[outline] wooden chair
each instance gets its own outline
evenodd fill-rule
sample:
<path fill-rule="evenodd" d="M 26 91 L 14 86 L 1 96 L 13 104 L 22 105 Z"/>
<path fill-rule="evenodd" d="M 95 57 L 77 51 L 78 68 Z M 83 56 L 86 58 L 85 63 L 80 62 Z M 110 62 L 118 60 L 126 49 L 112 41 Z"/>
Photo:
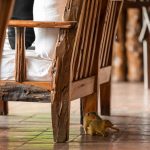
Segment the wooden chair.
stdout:
<path fill-rule="evenodd" d="M 1 19 L 0 24 L 0 59 L 1 61 L 2 54 L 3 44 L 4 46 L 5 33 L 9 18 L 10 18 L 13 8 L 15 0 L 0 0 L 0 21 Z M 7 102 L 0 101 L 0 114 L 7 114 L 8 112 L 8 106 Z"/>
<path fill-rule="evenodd" d="M 68 140 L 69 136 L 70 101 L 81 98 L 82 114 L 83 116 L 86 112 L 93 111 L 98 111 L 99 95 L 100 97 L 101 114 L 110 115 L 110 85 L 111 61 L 112 45 L 114 37 L 115 28 L 122 1 L 108 0 L 68 0 L 65 12 L 65 22 L 46 22 L 24 21 L 11 20 L 9 23 L 10 26 L 15 26 L 17 30 L 17 39 L 16 68 L 16 82 L 1 81 L 1 90 L 2 100 L 6 101 L 11 100 L 18 100 L 21 96 L 21 100 L 34 101 L 44 101 L 51 99 L 53 133 L 55 142 L 64 142 Z M 56 55 L 52 71 L 53 79 L 53 83 L 45 82 L 38 82 L 26 81 L 26 77 L 24 38 L 24 33 L 25 27 L 57 28 L 60 28 L 59 40 L 57 44 Z M 12 97 L 12 92 L 17 96 L 19 90 L 19 94 L 18 99 L 16 96 Z M 44 94 L 39 95 L 40 92 Z"/>

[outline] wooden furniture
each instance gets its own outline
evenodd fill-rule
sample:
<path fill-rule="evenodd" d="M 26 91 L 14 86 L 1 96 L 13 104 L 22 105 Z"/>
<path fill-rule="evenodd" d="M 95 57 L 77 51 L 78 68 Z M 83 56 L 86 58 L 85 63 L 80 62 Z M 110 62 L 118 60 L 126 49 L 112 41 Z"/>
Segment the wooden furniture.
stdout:
<path fill-rule="evenodd" d="M 143 24 L 142 22 L 143 25 L 141 33 L 139 36 L 139 40 L 143 43 L 143 57 L 144 55 L 143 59 L 144 69 L 143 68 L 144 72 L 144 85 L 145 89 L 149 89 L 150 87 L 150 73 L 149 69 L 150 65 L 150 61 L 149 57 L 150 58 L 149 46 L 148 42 L 149 44 L 149 35 L 148 31 L 150 31 L 149 25 L 150 21 L 149 23 L 149 18 L 148 13 L 146 9 L 146 8 L 150 9 L 148 8 L 150 5 L 150 0 L 126 0 L 128 1 L 124 1 L 123 11 L 124 10 L 126 10 L 128 8 L 139 8 L 142 13 L 143 17 L 143 22 L 142 20 Z M 138 65 L 143 63 L 141 61 L 137 62 Z M 125 45 L 124 41 L 123 40 L 123 45 Z M 126 32 L 124 29 L 124 33 Z M 123 27 L 122 27 L 122 28 L 126 29 Z M 137 28 L 139 28 L 138 26 Z M 131 35 L 130 36 L 131 38 Z"/>
<path fill-rule="evenodd" d="M 144 85 L 145 89 L 150 89 L 150 68 L 149 70 L 150 64 L 150 50 L 149 46 L 150 40 L 150 22 L 149 13 L 147 9 L 145 8 L 147 7 L 142 7 L 143 21 L 143 25 L 140 36 L 139 35 L 139 39 L 143 44 L 143 56 L 144 72 Z"/>
<path fill-rule="evenodd" d="M 122 2 L 121 0 L 68 0 L 64 14 L 65 18 L 65 22 L 45 22 L 23 21 L 10 20 L 9 25 L 11 26 L 15 26 L 17 31 L 16 69 L 16 82 L 1 81 L 1 89 L 0 91 L 2 100 L 6 101 L 13 100 L 39 101 L 43 102 L 47 101 L 50 102 L 51 97 L 52 120 L 54 139 L 55 142 L 64 142 L 68 140 L 69 136 L 70 101 L 81 98 L 82 115 L 87 112 L 92 111 L 98 111 L 98 108 L 101 108 L 101 114 L 110 115 L 110 90 L 111 68 L 112 47 L 117 19 L 119 14 Z M 26 81 L 26 66 L 25 59 L 24 32 L 26 27 L 55 28 L 60 28 L 59 40 L 58 40 L 55 57 L 52 70 L 53 81 L 52 83 L 46 82 L 38 82 Z"/>
<path fill-rule="evenodd" d="M 146 7 L 150 5 L 150 1 L 148 0 L 125 0 L 124 3 L 124 8 L 139 8 L 137 7 L 141 8 L 142 6 L 146 6 Z"/>
<path fill-rule="evenodd" d="M 0 21 L 1 19 L 0 24 L 0 59 L 1 61 L 2 54 L 3 44 L 4 46 L 5 33 L 6 27 L 8 23 L 8 21 L 11 15 L 13 8 L 15 0 L 0 0 Z M 8 106 L 7 102 L 0 101 L 0 114 L 7 114 L 8 112 Z"/>

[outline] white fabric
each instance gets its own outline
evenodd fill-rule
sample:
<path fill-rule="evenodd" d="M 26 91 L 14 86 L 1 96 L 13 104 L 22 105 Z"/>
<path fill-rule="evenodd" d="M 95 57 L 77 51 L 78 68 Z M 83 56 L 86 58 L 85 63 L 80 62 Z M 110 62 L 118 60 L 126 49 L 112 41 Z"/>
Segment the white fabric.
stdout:
<path fill-rule="evenodd" d="M 26 54 L 27 72 L 27 80 L 36 81 L 51 81 L 50 71 L 52 63 L 51 61 L 44 59 L 43 59 L 36 55 L 35 51 L 33 50 L 26 50 Z M 14 73 L 15 75 L 15 51 L 13 50 L 4 50 L 3 52 L 1 68 L 0 73 L 0 80 L 14 80 L 15 78 Z"/>
<path fill-rule="evenodd" d="M 66 0 L 36 0 L 34 1 L 33 12 L 33 16 L 35 21 L 63 21 L 63 17 L 66 3 Z M 36 35 L 35 44 L 35 51 L 40 57 L 48 59 L 52 59 L 55 51 L 57 39 L 58 37 L 59 29 L 47 29 L 35 28 L 35 37 Z"/>

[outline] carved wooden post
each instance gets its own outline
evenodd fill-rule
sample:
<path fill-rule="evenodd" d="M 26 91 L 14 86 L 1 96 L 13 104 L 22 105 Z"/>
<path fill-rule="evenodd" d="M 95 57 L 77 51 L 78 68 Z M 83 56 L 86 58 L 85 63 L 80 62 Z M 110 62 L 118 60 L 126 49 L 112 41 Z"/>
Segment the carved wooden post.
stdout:
<path fill-rule="evenodd" d="M 74 41 L 76 33 L 76 28 L 75 28 L 64 31 L 66 30 L 61 30 L 60 35 L 60 39 L 57 44 L 56 53 L 56 75 L 54 76 L 55 80 L 54 90 L 53 92 L 54 96 L 52 102 L 52 123 L 53 127 L 54 141 L 57 142 L 64 142 L 68 140 L 69 136 L 69 132 L 70 114 L 70 93 L 69 89 L 70 85 L 70 76 L 71 60 L 73 49 Z M 80 12 L 80 9 L 82 2 L 81 0 L 68 0 L 65 13 L 65 20 L 78 21 Z"/>
<path fill-rule="evenodd" d="M 120 14 L 118 22 L 117 35 L 114 42 L 113 51 L 112 69 L 112 81 L 125 81 L 126 77 L 126 61 L 125 44 L 125 22 L 126 24 L 125 20 L 126 16 L 125 10 L 122 10 L 121 14 Z"/>
<path fill-rule="evenodd" d="M 127 79 L 130 81 L 141 81 L 141 80 L 143 76 L 143 67 L 142 56 L 143 52 L 142 45 L 138 40 L 141 29 L 141 10 L 137 8 L 131 8 L 127 10 L 127 17 L 126 34 L 126 42 L 127 60 L 127 72 L 128 70 Z"/>
<path fill-rule="evenodd" d="M 0 24 L 0 62 L 1 62 L 3 47 L 5 37 L 5 33 L 9 18 L 10 18 L 13 8 L 15 0 L 0 0 L 0 21 L 1 19 Z M 6 102 L 4 102 L 0 100 L 0 114 L 2 114 L 7 115 L 8 113 L 8 103 Z"/>

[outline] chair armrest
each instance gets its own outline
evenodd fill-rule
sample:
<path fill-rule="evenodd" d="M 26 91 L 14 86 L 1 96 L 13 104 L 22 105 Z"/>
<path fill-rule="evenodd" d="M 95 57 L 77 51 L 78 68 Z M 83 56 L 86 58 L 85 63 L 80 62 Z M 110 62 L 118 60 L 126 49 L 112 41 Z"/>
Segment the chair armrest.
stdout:
<path fill-rule="evenodd" d="M 17 27 L 21 27 L 34 28 L 34 27 L 41 28 L 57 28 L 68 29 L 74 27 L 74 26 L 76 23 L 76 21 L 70 21 L 56 22 L 44 21 L 40 21 L 24 20 L 10 20 L 8 25 L 11 26 Z"/>

